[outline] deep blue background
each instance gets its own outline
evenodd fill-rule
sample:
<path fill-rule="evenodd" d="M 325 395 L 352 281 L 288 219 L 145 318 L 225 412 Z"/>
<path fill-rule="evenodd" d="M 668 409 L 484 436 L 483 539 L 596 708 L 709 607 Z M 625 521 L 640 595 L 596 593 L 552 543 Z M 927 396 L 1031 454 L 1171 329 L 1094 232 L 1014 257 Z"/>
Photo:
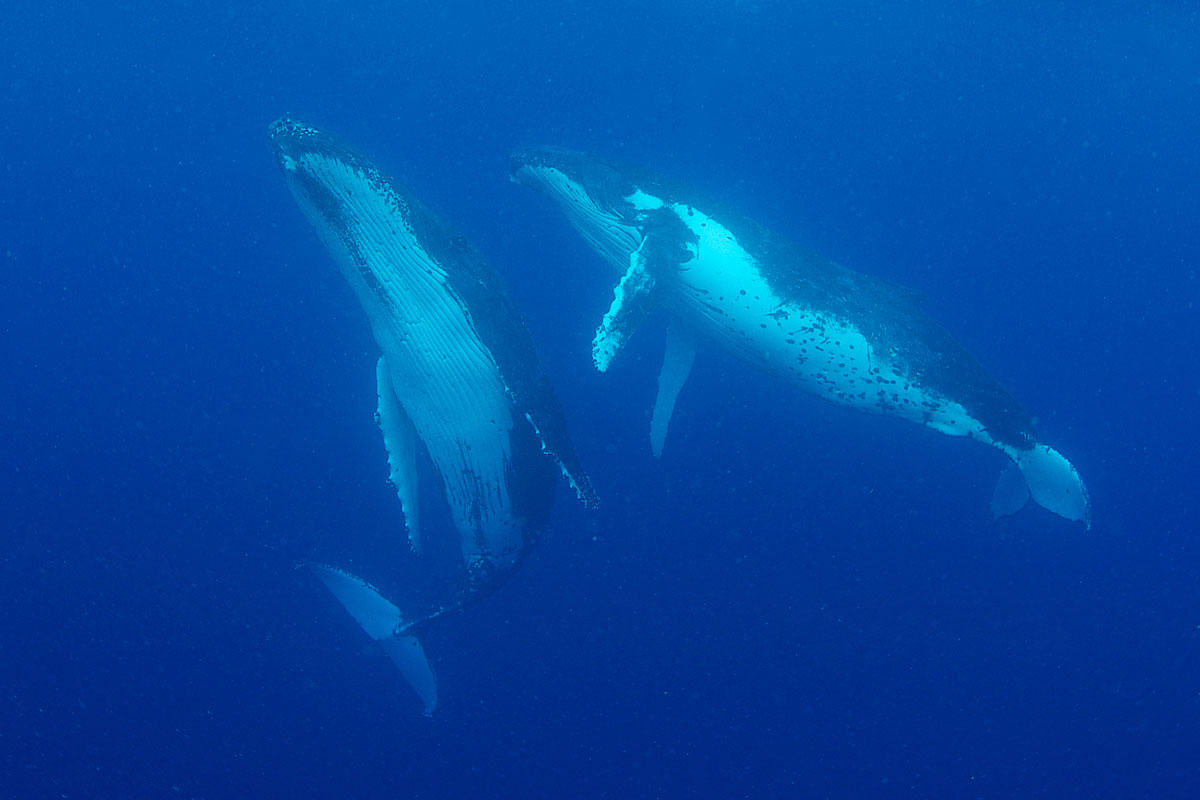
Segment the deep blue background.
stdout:
<path fill-rule="evenodd" d="M 0 17 L 0 795 L 7 797 L 896 796 L 1195 797 L 1200 780 L 1200 552 L 1195 526 L 1200 370 L 1196 266 L 1200 259 L 1200 25 L 1184 4 L 792 3 L 615 1 L 603 3 L 286 4 L 6 3 Z M 356 568 L 402 596 L 422 568 L 406 551 L 373 414 L 375 349 L 360 311 L 284 188 L 265 139 L 265 125 L 284 112 L 325 127 L 402 177 L 490 257 L 523 310 L 605 506 L 588 514 L 561 490 L 550 534 L 523 571 L 497 596 L 427 632 L 442 687 L 442 708 L 428 721 L 391 666 L 297 562 L 319 557 Z M 661 319 L 647 326 L 608 376 L 593 373 L 587 350 L 614 280 L 547 202 L 506 180 L 506 150 L 527 143 L 559 143 L 641 162 L 693 183 L 844 264 L 922 289 L 938 317 L 1038 416 L 1045 440 L 1069 454 L 1090 484 L 1097 519 L 1090 533 L 1036 509 L 993 525 L 986 506 L 1003 458 L 983 447 L 822 404 L 716 353 L 703 354 L 681 398 L 662 463 L 648 454 L 647 422 L 661 350 Z"/>

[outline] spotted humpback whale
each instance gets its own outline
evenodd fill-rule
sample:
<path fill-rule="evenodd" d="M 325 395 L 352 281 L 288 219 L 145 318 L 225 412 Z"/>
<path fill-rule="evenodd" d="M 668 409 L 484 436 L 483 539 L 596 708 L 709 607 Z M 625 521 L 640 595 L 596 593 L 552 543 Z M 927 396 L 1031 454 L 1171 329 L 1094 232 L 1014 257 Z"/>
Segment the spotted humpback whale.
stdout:
<path fill-rule="evenodd" d="M 383 434 L 391 481 L 399 497 L 412 549 L 420 553 L 423 535 L 418 510 L 418 449 L 422 445 L 442 484 L 461 551 L 463 576 L 459 589 L 420 613 L 406 615 L 366 581 L 332 566 L 314 565 L 315 572 L 369 635 L 381 642 L 432 714 L 437 702 L 436 681 L 415 632 L 422 625 L 479 597 L 511 574 L 542 533 L 550 511 L 559 471 L 586 505 L 595 505 L 595 494 L 573 448 L 561 408 L 536 356 L 529 334 L 499 280 L 480 255 L 419 202 L 376 167 L 323 132 L 288 118 L 271 124 L 268 135 L 288 186 L 356 294 L 381 353 L 376 370 L 378 397 L 377 422 Z"/>
<path fill-rule="evenodd" d="M 760 225 L 677 188 L 652 173 L 561 148 L 543 147 L 514 151 L 510 157 L 510 178 L 553 199 L 577 232 L 621 274 L 611 306 L 593 339 L 593 360 L 603 372 L 641 322 L 658 305 L 666 308 L 670 316 L 658 394 L 651 420 L 651 445 L 656 456 L 661 454 L 674 404 L 691 368 L 699 341 L 717 344 L 759 368 L 788 379 L 808 391 L 839 404 L 869 412 L 901 417 L 947 434 L 972 438 L 996 447 L 1012 459 L 991 500 L 996 516 L 1014 513 L 1030 498 L 1056 514 L 1090 525 L 1090 500 L 1079 474 L 1063 455 L 1038 440 L 1031 420 L 997 381 L 920 307 L 916 293 L 844 267 L 828 259 L 803 251 Z"/>

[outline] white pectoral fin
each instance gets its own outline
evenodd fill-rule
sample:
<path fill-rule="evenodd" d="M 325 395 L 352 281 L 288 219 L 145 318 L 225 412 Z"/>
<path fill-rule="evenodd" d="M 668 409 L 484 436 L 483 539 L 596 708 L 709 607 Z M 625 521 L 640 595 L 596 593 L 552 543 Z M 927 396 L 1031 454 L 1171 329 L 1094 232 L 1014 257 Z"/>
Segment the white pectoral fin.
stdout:
<path fill-rule="evenodd" d="M 419 553 L 421 549 L 421 539 L 419 523 L 419 490 L 416 463 L 417 438 L 414 426 L 398 400 L 385 358 L 381 356 L 377 363 L 377 380 L 378 402 L 376 420 L 382 432 L 389 465 L 389 480 L 396 490 L 404 515 L 410 544 L 413 550 Z"/>
<path fill-rule="evenodd" d="M 1027 488 L 1027 495 L 1044 508 L 1069 520 L 1080 521 L 1090 528 L 1091 520 L 1091 507 L 1088 492 L 1077 470 L 1067 459 L 1055 450 L 1043 444 L 1038 444 L 1030 449 L 1010 452 Z M 993 512 L 999 515 L 1014 513 L 1025 503 L 1019 487 L 1014 487 L 1017 477 L 1006 472 L 1002 477 L 992 501 Z M 1022 498 L 1021 504 L 1015 503 L 1018 497 Z"/>
<path fill-rule="evenodd" d="M 696 342 L 694 334 L 675 321 L 667 327 L 666 346 L 658 383 L 658 391 L 651 421 L 651 446 L 655 458 L 661 457 L 669 424 L 677 398 L 690 373 L 696 353 Z"/>
<path fill-rule="evenodd" d="M 437 698 L 436 678 L 420 643 L 415 636 L 401 631 L 405 623 L 398 608 L 367 582 L 345 571 L 323 564 L 311 564 L 311 568 L 368 635 L 379 642 L 422 701 L 426 715 L 431 715 L 436 708 Z"/>
<path fill-rule="evenodd" d="M 652 308 L 651 295 L 656 283 L 648 262 L 646 243 L 649 239 L 644 239 L 640 247 L 631 254 L 629 267 L 614 290 L 614 299 L 593 339 L 593 359 L 598 371 L 606 372 L 613 359 Z"/>

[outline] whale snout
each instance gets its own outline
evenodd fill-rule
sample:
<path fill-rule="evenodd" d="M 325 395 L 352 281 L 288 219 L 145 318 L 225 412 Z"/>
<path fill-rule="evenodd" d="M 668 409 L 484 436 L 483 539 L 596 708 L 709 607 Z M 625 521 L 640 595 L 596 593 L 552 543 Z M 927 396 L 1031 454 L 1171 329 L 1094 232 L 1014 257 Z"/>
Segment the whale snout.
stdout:
<path fill-rule="evenodd" d="M 291 169 L 304 153 L 316 151 L 340 152 L 339 147 L 330 137 L 319 129 L 289 117 L 283 117 L 269 124 L 267 132 L 269 140 L 278 160 L 285 169 Z"/>
<path fill-rule="evenodd" d="M 537 157 L 534 149 L 521 148 L 510 152 L 508 158 L 508 172 L 510 181 L 517 184 L 534 185 L 538 184 L 538 174 L 535 168 L 540 162 Z"/>

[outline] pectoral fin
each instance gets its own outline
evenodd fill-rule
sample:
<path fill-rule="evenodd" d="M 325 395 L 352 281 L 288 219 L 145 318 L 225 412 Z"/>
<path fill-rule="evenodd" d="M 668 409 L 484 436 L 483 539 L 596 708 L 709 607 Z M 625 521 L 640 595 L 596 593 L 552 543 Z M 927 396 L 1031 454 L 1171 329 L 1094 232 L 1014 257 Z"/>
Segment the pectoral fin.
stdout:
<path fill-rule="evenodd" d="M 642 244 L 631 254 L 629 267 L 614 290 L 614 299 L 593 339 L 593 358 L 598 371 L 606 372 L 613 359 L 653 307 L 653 291 L 657 283 L 648 258 L 647 239 L 643 239 Z"/>
<path fill-rule="evenodd" d="M 420 553 L 421 541 L 419 522 L 419 492 L 416 463 L 417 438 L 414 426 L 398 400 L 385 359 L 381 356 L 377 363 L 377 378 L 378 404 L 376 420 L 382 432 L 390 470 L 388 479 L 396 490 L 404 514 L 410 545 L 414 551 Z"/>
<path fill-rule="evenodd" d="M 672 322 L 667 328 L 666 345 L 658 385 L 658 391 L 651 421 L 651 446 L 655 457 L 661 457 L 669 424 L 677 398 L 690 373 L 696 352 L 696 341 L 693 333 L 676 322 Z"/>
<path fill-rule="evenodd" d="M 630 255 L 629 266 L 614 291 L 614 299 L 593 340 L 593 359 L 599 371 L 606 372 L 611 361 L 654 307 L 667 288 L 660 286 L 674 279 L 679 269 L 696 256 L 697 239 L 683 223 L 675 210 L 661 207 L 644 212 L 639 217 L 639 228 L 642 238 L 638 248 Z"/>

